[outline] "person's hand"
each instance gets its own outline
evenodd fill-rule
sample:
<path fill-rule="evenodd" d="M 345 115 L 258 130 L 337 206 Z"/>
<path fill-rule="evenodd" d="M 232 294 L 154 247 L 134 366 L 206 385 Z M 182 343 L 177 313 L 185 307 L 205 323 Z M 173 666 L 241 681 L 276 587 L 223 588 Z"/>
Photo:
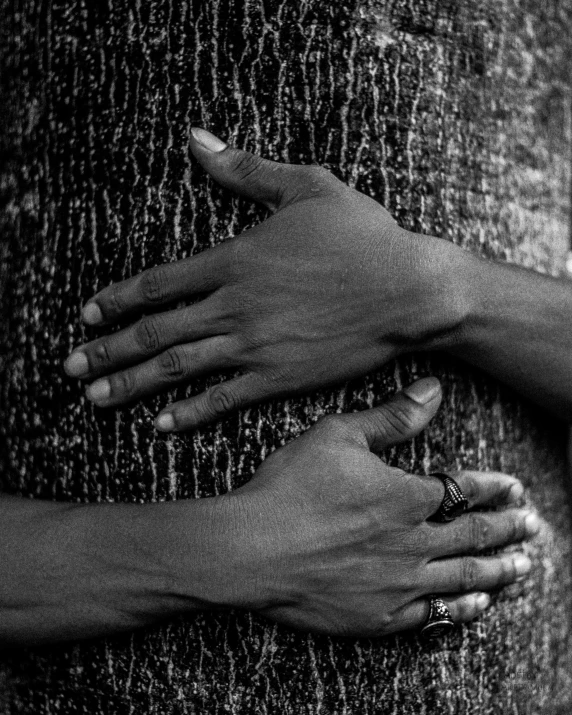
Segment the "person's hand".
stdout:
<path fill-rule="evenodd" d="M 456 288 L 460 273 L 455 268 L 465 252 L 445 241 L 403 231 L 380 204 L 345 185 L 321 167 L 278 164 L 227 146 L 203 130 L 194 130 L 193 152 L 205 169 L 222 185 L 277 212 L 256 228 L 191 258 L 152 268 L 137 276 L 105 288 L 86 304 L 82 317 L 88 325 L 108 325 L 202 295 L 207 298 L 183 308 L 148 315 L 130 327 L 77 348 L 66 361 L 67 374 L 93 382 L 86 393 L 100 407 L 122 405 L 215 371 L 240 371 L 241 376 L 228 380 L 193 398 L 168 406 L 155 423 L 162 430 L 186 430 L 222 417 L 232 411 L 269 398 L 308 391 L 364 374 L 407 350 L 437 345 L 443 336 L 452 334 L 465 316 L 464 298 Z"/>
<path fill-rule="evenodd" d="M 297 628 L 345 636 L 378 636 L 422 626 L 428 612 L 428 594 L 441 594 L 457 624 L 473 619 L 490 604 L 487 592 L 525 577 L 532 565 L 522 552 L 478 557 L 478 552 L 527 539 L 538 532 L 539 522 L 535 514 L 519 509 L 467 513 L 448 524 L 427 521 L 439 508 L 445 491 L 439 478 L 412 475 L 387 465 L 371 452 L 413 437 L 425 427 L 440 405 L 439 382 L 432 378 L 417 382 L 374 410 L 328 417 L 287 446 L 273 453 L 262 465 L 250 483 L 224 498 L 234 502 L 233 513 L 240 515 L 241 536 L 236 538 L 236 566 L 227 570 L 227 578 L 241 594 L 234 604 L 254 609 L 268 617 Z M 461 472 L 453 474 L 472 507 L 513 506 L 523 495 L 522 485 L 513 477 L 496 473 Z"/>
<path fill-rule="evenodd" d="M 521 541 L 538 531 L 537 516 L 513 507 L 524 491 L 518 480 L 505 475 L 462 472 L 453 475 L 474 507 L 507 506 L 506 511 L 467 513 L 448 525 L 426 521 L 438 509 L 445 490 L 437 477 L 416 476 L 388 466 L 371 452 L 411 437 L 425 426 L 440 404 L 439 383 L 432 378 L 418 382 L 377 409 L 349 415 L 329 417 L 267 459 L 249 484 L 224 496 L 146 504 L 71 504 L 4 496 L 0 500 L 0 645 L 29 645 L 109 635 L 205 609 L 249 608 L 292 627 L 340 635 L 375 636 L 421 626 L 428 612 L 427 595 L 442 594 L 456 624 L 476 617 L 489 604 L 487 592 L 526 576 L 532 562 L 520 552 L 478 557 L 477 552 Z"/>

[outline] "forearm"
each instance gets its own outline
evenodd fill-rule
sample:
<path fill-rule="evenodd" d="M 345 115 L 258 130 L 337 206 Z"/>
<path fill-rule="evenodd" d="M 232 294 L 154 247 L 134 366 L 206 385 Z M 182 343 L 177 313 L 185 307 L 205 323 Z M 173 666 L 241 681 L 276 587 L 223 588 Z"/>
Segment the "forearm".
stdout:
<path fill-rule="evenodd" d="M 234 538 L 228 500 L 223 498 L 185 501 L 163 504 L 135 505 L 117 504 L 75 505 L 2 497 L 0 501 L 0 645 L 22 645 L 99 636 L 132 629 L 198 609 L 230 606 L 234 594 L 228 593 L 235 561 L 231 555 Z"/>
<path fill-rule="evenodd" d="M 513 266 L 482 260 L 467 253 L 464 268 L 459 277 L 459 289 L 468 294 L 470 310 L 461 328 L 449 337 L 446 348 L 449 352 L 484 370 L 559 417 L 569 421 L 572 417 L 572 284 L 565 280 L 559 280 Z"/>

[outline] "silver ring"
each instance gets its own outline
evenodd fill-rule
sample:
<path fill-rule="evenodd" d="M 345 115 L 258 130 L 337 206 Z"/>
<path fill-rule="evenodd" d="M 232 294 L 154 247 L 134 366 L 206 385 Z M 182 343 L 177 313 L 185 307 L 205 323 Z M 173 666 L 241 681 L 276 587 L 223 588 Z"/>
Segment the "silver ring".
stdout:
<path fill-rule="evenodd" d="M 450 610 L 441 598 L 434 596 L 429 596 L 429 613 L 426 621 L 421 630 L 421 635 L 428 640 L 439 638 L 451 632 L 455 627 L 454 621 L 452 620 Z"/>
<path fill-rule="evenodd" d="M 468 501 L 458 484 L 453 478 L 446 474 L 437 472 L 430 475 L 436 477 L 441 480 L 445 488 L 445 494 L 438 510 L 430 519 L 438 522 L 450 522 L 457 518 L 467 511 L 469 505 Z"/>

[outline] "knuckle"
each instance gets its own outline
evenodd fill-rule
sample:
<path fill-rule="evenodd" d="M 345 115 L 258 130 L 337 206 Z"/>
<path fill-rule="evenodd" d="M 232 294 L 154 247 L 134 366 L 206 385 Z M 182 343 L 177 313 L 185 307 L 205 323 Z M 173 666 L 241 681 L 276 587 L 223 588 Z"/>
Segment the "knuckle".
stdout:
<path fill-rule="evenodd" d="M 486 548 L 489 529 L 489 525 L 485 517 L 474 513 L 468 515 L 469 546 L 472 551 L 477 552 L 481 551 Z"/>
<path fill-rule="evenodd" d="M 186 376 L 187 372 L 186 362 L 181 353 L 177 348 L 171 348 L 160 355 L 159 364 L 162 373 L 169 378 L 175 380 L 183 378 Z"/>
<path fill-rule="evenodd" d="M 137 344 L 143 348 L 147 352 L 153 352 L 161 347 L 161 341 L 160 334 L 156 320 L 152 318 L 144 318 L 140 320 L 135 329 L 135 337 Z"/>
<path fill-rule="evenodd" d="M 478 481 L 474 476 L 465 474 L 459 480 L 461 488 L 464 494 L 468 501 L 472 504 L 476 502 L 478 498 L 479 494 L 479 485 Z"/>
<path fill-rule="evenodd" d="M 395 474 L 395 479 L 399 480 L 403 502 L 403 514 L 407 516 L 408 521 L 421 529 L 422 533 L 418 534 L 417 531 L 411 533 L 411 537 L 420 540 L 419 544 L 421 553 L 427 552 L 427 539 L 431 538 L 431 530 L 424 532 L 424 527 L 427 517 L 427 508 L 429 503 L 436 502 L 434 511 L 437 510 L 440 504 L 440 499 L 437 504 L 431 489 L 426 482 L 426 478 L 420 476 L 416 474 L 412 474 L 396 468 L 391 468 L 392 473 Z M 425 540 L 424 546 L 420 543 Z"/>
<path fill-rule="evenodd" d="M 509 584 L 515 581 L 517 577 L 515 564 L 513 558 L 501 558 L 499 561 L 499 565 L 497 577 L 497 585 Z"/>
<path fill-rule="evenodd" d="M 211 410 L 216 415 L 222 415 L 235 410 L 239 408 L 239 401 L 235 393 L 227 384 L 223 383 L 223 384 L 214 386 L 208 393 L 208 399 Z"/>
<path fill-rule="evenodd" d="M 516 481 L 508 481 L 500 486 L 498 497 L 496 503 L 501 505 L 508 504 L 511 498 L 511 494 L 514 487 L 521 483 L 515 480 Z"/>
<path fill-rule="evenodd" d="M 475 618 L 477 611 L 475 597 L 472 593 L 458 600 L 454 606 L 450 605 L 449 607 L 451 611 L 452 617 L 455 622 L 462 623 L 467 622 Z"/>
<path fill-rule="evenodd" d="M 126 306 L 120 288 L 120 284 L 112 284 L 107 291 L 102 292 L 99 299 L 100 303 L 105 306 L 104 310 L 107 314 L 111 314 L 113 316 L 122 314 L 125 310 Z"/>
<path fill-rule="evenodd" d="M 110 349 L 107 340 L 104 339 L 94 347 L 93 353 L 94 361 L 99 366 L 108 366 L 112 361 L 112 357 Z"/>
<path fill-rule="evenodd" d="M 467 557 L 461 560 L 460 589 L 462 591 L 475 591 L 477 586 L 479 575 L 479 562 L 474 557 Z"/>
<path fill-rule="evenodd" d="M 380 417 L 383 421 L 388 432 L 393 432 L 401 435 L 409 433 L 413 427 L 414 423 L 414 416 L 409 408 L 398 402 L 391 402 L 384 405 L 384 409 L 380 412 Z"/>
<path fill-rule="evenodd" d="M 425 528 L 425 522 L 423 521 L 418 528 L 412 529 L 407 538 L 407 550 L 413 557 L 428 557 L 428 545 L 431 535 L 431 531 Z M 415 576 L 419 585 L 421 584 L 422 574 L 418 573 L 411 576 Z M 417 512 L 413 515 L 417 517 Z M 414 520 L 419 521 L 417 518 Z"/>
<path fill-rule="evenodd" d="M 491 588 L 495 588 L 511 584 L 516 580 L 517 576 L 513 558 L 509 556 L 502 556 L 492 561 L 492 567 Z"/>
<path fill-rule="evenodd" d="M 314 428 L 323 436 L 333 440 L 341 440 L 346 438 L 350 435 L 351 429 L 347 422 L 342 415 L 330 414 L 321 418 Z"/>
<path fill-rule="evenodd" d="M 140 281 L 140 290 L 143 297 L 147 302 L 161 302 L 166 298 L 167 292 L 167 282 L 164 270 L 160 266 L 144 272 L 141 276 Z"/>
<path fill-rule="evenodd" d="M 301 190 L 299 195 L 306 195 L 310 194 L 313 198 L 322 195 L 328 195 L 337 188 L 343 186 L 330 171 L 323 167 L 318 165 L 303 165 L 295 167 L 295 175 L 297 183 Z"/>
<path fill-rule="evenodd" d="M 310 180 L 321 182 L 325 184 L 330 182 L 334 178 L 332 173 L 324 167 L 319 165 L 310 165 L 302 167 L 302 170 Z"/>
<path fill-rule="evenodd" d="M 420 523 L 425 523 L 428 515 L 433 515 L 437 512 L 441 505 L 443 500 L 443 490 L 441 482 L 437 488 L 433 478 L 416 475 L 409 475 L 408 483 L 414 489 L 413 494 L 415 495 L 414 510 L 417 518 Z"/>
<path fill-rule="evenodd" d="M 511 514 L 510 515 L 510 522 L 508 538 L 511 543 L 524 540 L 526 536 L 526 532 L 525 517 L 522 513 L 518 512 Z"/>
<path fill-rule="evenodd" d="M 451 617 L 455 623 L 462 623 L 471 619 L 472 609 L 471 598 L 470 596 L 466 596 L 459 599 L 453 604 L 448 604 L 451 615 Z"/>
<path fill-rule="evenodd" d="M 115 376 L 114 380 L 112 382 L 112 393 L 114 393 L 123 400 L 128 400 L 135 396 L 135 381 L 133 373 L 130 371 L 124 371 Z"/>
<path fill-rule="evenodd" d="M 518 579 L 519 575 L 517 568 L 517 564 L 515 558 L 515 554 L 510 558 L 506 558 L 501 560 L 502 568 L 502 583 L 505 584 L 513 583 Z"/>
<path fill-rule="evenodd" d="M 241 181 L 245 181 L 249 179 L 261 169 L 264 160 L 258 156 L 248 152 L 241 152 L 236 158 L 234 166 L 234 172 Z"/>

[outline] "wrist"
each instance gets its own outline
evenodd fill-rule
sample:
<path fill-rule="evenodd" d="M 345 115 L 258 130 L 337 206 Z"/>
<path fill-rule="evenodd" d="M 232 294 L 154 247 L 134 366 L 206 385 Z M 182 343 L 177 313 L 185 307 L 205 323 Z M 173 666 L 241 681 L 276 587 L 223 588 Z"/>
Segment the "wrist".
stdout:
<path fill-rule="evenodd" d="M 238 491 L 216 499 L 220 518 L 224 518 L 224 530 L 215 537 L 220 545 L 216 549 L 217 554 L 210 557 L 215 566 L 215 573 L 220 574 L 221 578 L 215 577 L 211 584 L 216 597 L 216 607 L 238 608 L 259 611 L 290 602 L 289 585 L 283 563 L 284 540 L 278 535 L 285 530 L 280 526 L 283 514 L 277 504 L 266 498 L 265 490 L 259 488 L 259 481 L 255 480 Z"/>
<path fill-rule="evenodd" d="M 182 508 L 179 530 L 181 536 L 177 539 L 179 556 L 171 559 L 175 591 L 183 595 L 184 603 L 183 610 L 241 608 L 252 608 L 256 606 L 260 597 L 257 551 L 259 546 L 254 535 L 254 520 L 245 500 L 238 492 L 219 497 L 180 502 Z"/>
<path fill-rule="evenodd" d="M 64 640 L 97 636 L 133 629 L 197 610 L 231 607 L 240 604 L 237 546 L 234 540 L 238 526 L 229 499 L 220 497 L 156 504 L 134 505 L 128 504 L 68 505 L 41 515 L 42 522 L 34 528 L 45 536 L 38 545 L 31 547 L 36 561 L 50 566 L 51 578 L 46 582 L 44 571 L 36 569 L 34 593 L 41 594 L 36 610 L 49 612 L 50 616 L 37 629 L 37 640 Z"/>
<path fill-rule="evenodd" d="M 401 331 L 399 335 L 400 352 L 447 350 L 464 339 L 467 327 L 475 311 L 475 297 L 473 286 L 476 277 L 474 263 L 477 259 L 466 251 L 447 241 L 440 239 L 417 234 L 407 234 L 412 256 L 413 292 L 408 298 L 409 307 L 408 319 L 401 322 Z"/>

